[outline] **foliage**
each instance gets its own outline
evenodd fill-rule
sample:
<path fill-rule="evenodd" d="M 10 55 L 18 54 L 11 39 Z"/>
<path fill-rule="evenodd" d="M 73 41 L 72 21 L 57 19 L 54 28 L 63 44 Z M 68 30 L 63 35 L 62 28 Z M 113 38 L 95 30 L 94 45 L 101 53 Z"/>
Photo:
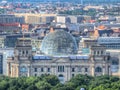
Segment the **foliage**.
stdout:
<path fill-rule="evenodd" d="M 59 11 L 59 14 L 63 14 L 72 15 L 82 15 L 95 16 L 97 13 L 95 9 L 83 10 L 85 9 L 76 9 L 74 10 L 69 10 L 63 11 Z"/>
<path fill-rule="evenodd" d="M 56 76 L 52 75 L 41 75 L 43 76 L 35 77 L 26 77 L 12 78 L 4 76 L 0 76 L 0 90 L 80 90 L 80 88 L 85 88 L 85 90 L 120 90 L 120 79 L 117 77 L 105 75 L 103 76 L 98 76 L 94 77 L 86 75 L 77 75 L 74 77 L 69 81 L 63 84 L 59 82 L 58 78 Z"/>

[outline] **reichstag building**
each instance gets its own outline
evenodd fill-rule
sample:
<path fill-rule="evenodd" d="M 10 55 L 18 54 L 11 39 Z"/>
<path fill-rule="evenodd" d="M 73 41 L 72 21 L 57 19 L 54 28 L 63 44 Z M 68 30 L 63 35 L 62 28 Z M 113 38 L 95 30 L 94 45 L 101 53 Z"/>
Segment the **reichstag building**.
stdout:
<path fill-rule="evenodd" d="M 78 53 L 79 47 L 77 46 L 79 46 L 76 42 L 75 38 L 69 33 L 65 31 L 61 30 L 55 30 L 55 31 L 50 33 L 47 35 L 46 35 L 42 41 L 40 48 L 40 53 L 37 53 L 32 51 L 31 40 L 30 38 L 19 38 L 16 44 L 14 51 L 14 56 L 12 57 L 8 57 L 7 61 L 8 76 L 13 77 L 28 76 L 26 77 L 33 76 L 39 76 L 45 74 L 50 74 L 58 76 L 58 77 L 62 83 L 63 81 L 63 83 L 69 80 L 73 77 L 78 74 L 81 74 L 95 76 L 103 75 L 107 74 L 110 75 L 112 74 L 111 71 L 110 56 L 106 53 L 106 48 L 103 46 L 99 45 L 91 46 L 90 49 L 90 54 L 80 54 Z"/>

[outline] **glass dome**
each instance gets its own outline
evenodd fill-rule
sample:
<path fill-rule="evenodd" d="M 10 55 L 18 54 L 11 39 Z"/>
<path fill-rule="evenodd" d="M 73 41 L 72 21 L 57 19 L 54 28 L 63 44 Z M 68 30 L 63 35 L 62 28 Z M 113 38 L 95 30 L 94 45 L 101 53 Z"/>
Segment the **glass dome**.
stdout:
<path fill-rule="evenodd" d="M 55 31 L 50 33 L 43 39 L 40 49 L 44 54 L 55 56 L 53 55 L 67 55 L 76 54 L 77 52 L 77 46 L 76 41 L 73 36 L 65 31 L 61 30 L 57 30 Z"/>

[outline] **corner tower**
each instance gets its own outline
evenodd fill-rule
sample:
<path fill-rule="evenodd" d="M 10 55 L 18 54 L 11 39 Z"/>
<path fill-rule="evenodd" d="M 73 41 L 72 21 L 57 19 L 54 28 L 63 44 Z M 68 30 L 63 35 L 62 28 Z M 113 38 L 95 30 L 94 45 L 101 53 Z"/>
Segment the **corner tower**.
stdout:
<path fill-rule="evenodd" d="M 8 60 L 8 76 L 14 77 L 23 76 L 30 76 L 30 68 L 32 57 L 32 52 L 31 39 L 29 38 L 19 38 L 16 43 L 16 45 L 14 51 L 14 56 L 10 59 L 9 57 Z"/>
<path fill-rule="evenodd" d="M 91 49 L 91 54 L 92 66 L 93 64 L 92 69 L 92 75 L 94 76 L 107 75 L 111 75 L 111 66 L 110 62 L 111 64 L 110 60 L 110 56 L 107 54 L 106 53 L 106 47 L 99 45 L 95 45 L 97 46 L 92 46 Z"/>

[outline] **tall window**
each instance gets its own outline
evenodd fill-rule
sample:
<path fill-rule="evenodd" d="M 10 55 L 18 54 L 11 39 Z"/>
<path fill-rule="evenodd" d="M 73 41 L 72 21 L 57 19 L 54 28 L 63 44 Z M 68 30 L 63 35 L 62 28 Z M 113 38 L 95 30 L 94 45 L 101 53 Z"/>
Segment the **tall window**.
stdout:
<path fill-rule="evenodd" d="M 64 66 L 58 66 L 58 72 L 64 72 Z"/>
<path fill-rule="evenodd" d="M 85 68 L 85 72 L 88 72 L 88 68 Z"/>
<path fill-rule="evenodd" d="M 72 72 L 75 72 L 75 68 L 72 68 Z"/>
<path fill-rule="evenodd" d="M 34 72 L 37 72 L 37 68 L 34 68 Z"/>
<path fill-rule="evenodd" d="M 50 72 L 50 68 L 48 68 L 47 71 Z"/>
<path fill-rule="evenodd" d="M 101 55 L 103 55 L 103 51 L 101 51 Z"/>
<path fill-rule="evenodd" d="M 99 55 L 99 51 L 97 51 L 97 55 Z"/>
<path fill-rule="evenodd" d="M 26 50 L 26 54 L 28 54 L 28 50 Z"/>
<path fill-rule="evenodd" d="M 24 49 L 22 53 L 24 55 L 25 54 L 24 51 Z"/>
<path fill-rule="evenodd" d="M 44 72 L 44 68 L 41 68 L 41 72 Z"/>

